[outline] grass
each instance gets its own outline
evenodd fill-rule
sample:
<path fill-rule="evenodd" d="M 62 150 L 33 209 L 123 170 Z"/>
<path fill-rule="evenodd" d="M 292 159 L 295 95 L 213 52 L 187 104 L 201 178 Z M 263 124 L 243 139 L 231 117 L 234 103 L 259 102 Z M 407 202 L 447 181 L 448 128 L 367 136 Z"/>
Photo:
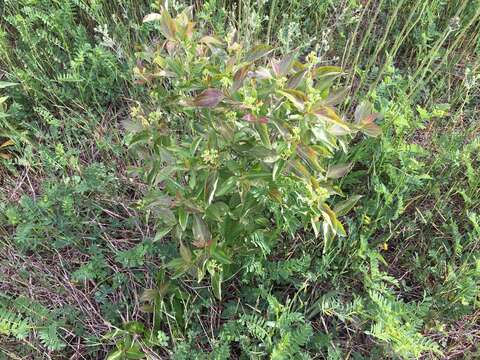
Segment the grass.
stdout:
<path fill-rule="evenodd" d="M 346 99 L 337 107 L 350 118 L 356 106 L 367 99 L 381 116 L 382 137 L 364 139 L 362 134 L 346 145 L 348 153 L 336 153 L 333 162 L 355 162 L 350 173 L 338 181 L 346 195 L 363 195 L 351 212 L 340 218 L 349 235 L 336 238 L 325 252 L 323 235 L 317 238 L 310 225 L 304 226 L 292 209 L 298 209 L 298 199 L 291 199 L 284 211 L 286 230 L 275 242 L 256 233 L 246 237 L 252 252 L 233 254 L 240 266 L 224 273 L 219 292 L 214 268 L 210 267 L 204 280 L 197 281 L 199 276 L 177 276 L 167 264 L 179 257 L 188 257 L 190 234 L 163 233 L 162 220 L 168 216 L 161 207 L 147 206 L 149 200 L 158 201 L 170 190 L 160 181 L 152 186 L 142 174 L 153 151 L 128 147 L 135 139 L 135 111 L 144 111 L 149 124 L 176 124 L 184 119 L 163 96 L 171 96 L 178 88 L 140 84 L 133 69 L 149 66 L 149 54 L 163 38 L 156 23 L 142 23 L 143 16 L 159 9 L 159 4 L 145 1 L 8 0 L 0 4 L 0 157 L 0 358 L 91 359 L 163 358 L 182 359 L 280 359 L 409 358 L 442 359 L 478 358 L 480 293 L 479 210 L 480 9 L 478 1 L 349 0 L 261 1 L 238 0 L 174 1 L 169 4 L 172 15 L 193 4 L 198 29 L 223 38 L 235 27 L 248 47 L 262 42 L 274 46 L 273 57 L 297 49 L 303 60 L 314 50 L 321 65 L 341 65 L 347 74 L 336 83 L 349 87 Z M 179 137 L 197 129 L 177 126 L 174 134 Z M 338 204 L 338 196 L 328 201 Z"/>

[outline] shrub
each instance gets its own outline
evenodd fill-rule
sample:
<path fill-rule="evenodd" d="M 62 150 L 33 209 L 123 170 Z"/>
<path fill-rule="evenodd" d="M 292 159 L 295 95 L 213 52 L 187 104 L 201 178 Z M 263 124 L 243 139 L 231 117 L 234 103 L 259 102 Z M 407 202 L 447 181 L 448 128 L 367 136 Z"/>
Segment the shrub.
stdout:
<path fill-rule="evenodd" d="M 175 277 L 188 274 L 200 281 L 209 275 L 214 296 L 221 299 L 221 285 L 223 280 L 231 277 L 249 257 L 267 256 L 281 239 L 311 227 L 317 237 L 322 238 L 324 253 L 328 250 L 335 236 L 345 236 L 346 232 L 338 217 L 348 212 L 360 197 L 355 195 L 348 197 L 341 191 L 338 180 L 352 169 L 353 164 L 339 163 L 337 154 L 347 151 L 349 142 L 359 131 L 371 136 L 378 136 L 381 130 L 374 122 L 376 115 L 371 113 L 367 104 L 359 105 L 353 122 L 347 121 L 333 107 L 341 101 L 346 91 L 332 88 L 333 82 L 343 74 L 337 66 L 320 66 L 314 53 L 308 55 L 305 62 L 299 62 L 296 50 L 277 59 L 272 56 L 274 49 L 262 44 L 246 50 L 233 32 L 223 39 L 195 31 L 190 7 L 173 19 L 167 11 L 149 14 L 144 20 L 163 35 L 163 40 L 145 47 L 135 69 L 136 81 L 149 89 L 150 101 L 132 108 L 132 122 L 126 125 L 131 131 L 128 141 L 142 159 L 138 170 L 152 187 L 143 204 L 156 216 L 157 240 L 168 234 L 179 243 L 180 256 L 168 264 Z M 333 196 L 347 197 L 332 206 Z"/>

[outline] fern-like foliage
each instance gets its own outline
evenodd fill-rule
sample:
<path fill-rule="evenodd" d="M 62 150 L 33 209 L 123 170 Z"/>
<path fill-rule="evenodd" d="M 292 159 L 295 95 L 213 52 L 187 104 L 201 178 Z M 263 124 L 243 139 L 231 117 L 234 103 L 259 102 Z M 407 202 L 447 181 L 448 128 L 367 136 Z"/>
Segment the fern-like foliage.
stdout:
<path fill-rule="evenodd" d="M 1 306 L 0 307 L 0 335 L 12 336 L 20 340 L 25 339 L 28 335 L 30 331 L 31 327 L 27 319 L 24 319 L 20 314 L 12 312 Z"/>
<path fill-rule="evenodd" d="M 58 328 L 53 324 L 46 327 L 42 328 L 38 331 L 38 336 L 43 346 L 44 346 L 48 349 L 53 351 L 58 350 L 65 348 L 66 344 L 61 340 L 58 334 Z"/>

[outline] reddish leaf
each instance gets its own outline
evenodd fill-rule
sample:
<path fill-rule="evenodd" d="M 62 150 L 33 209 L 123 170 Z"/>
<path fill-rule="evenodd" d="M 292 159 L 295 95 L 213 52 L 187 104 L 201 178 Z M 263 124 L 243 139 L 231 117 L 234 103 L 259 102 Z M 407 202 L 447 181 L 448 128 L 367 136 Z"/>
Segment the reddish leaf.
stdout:
<path fill-rule="evenodd" d="M 194 99 L 193 100 L 193 105 L 199 107 L 214 107 L 218 105 L 223 99 L 224 95 L 222 91 L 217 89 L 207 89 L 200 94 Z"/>
<path fill-rule="evenodd" d="M 247 121 L 250 122 L 264 124 L 268 123 L 268 118 L 266 117 L 258 117 L 252 114 L 247 114 L 243 116 L 242 119 Z"/>
<path fill-rule="evenodd" d="M 307 72 L 307 70 L 302 70 L 292 75 L 289 79 L 287 83 L 287 87 L 290 88 L 295 88 L 301 83 L 304 78 L 304 77 Z"/>
<path fill-rule="evenodd" d="M 348 94 L 349 90 L 348 88 L 338 90 L 330 92 L 328 98 L 324 101 L 325 105 L 332 106 L 334 106 L 342 103 L 345 99 Z"/>
<path fill-rule="evenodd" d="M 328 132 L 333 135 L 338 136 L 343 136 L 349 134 L 350 134 L 351 130 L 345 128 L 335 124 L 334 125 L 328 128 L 327 129 Z"/>
<path fill-rule="evenodd" d="M 304 111 L 305 105 L 305 103 L 308 99 L 306 95 L 302 92 L 297 90 L 291 89 L 287 89 L 283 91 L 279 91 L 281 94 L 288 98 L 299 111 Z"/>
<path fill-rule="evenodd" d="M 4 148 L 5 147 L 14 145 L 16 143 L 12 140 L 8 140 L 6 141 L 0 145 L 0 148 Z"/>
<path fill-rule="evenodd" d="M 166 46 L 167 51 L 170 56 L 174 54 L 174 52 L 177 46 L 177 43 L 173 41 L 166 41 L 165 48 Z"/>
<path fill-rule="evenodd" d="M 369 136 L 373 137 L 377 137 L 381 135 L 382 131 L 380 127 L 374 123 L 372 123 L 374 122 L 363 125 L 361 128 L 362 132 Z"/>
<path fill-rule="evenodd" d="M 355 123 L 357 124 L 361 123 L 362 119 L 372 113 L 371 106 L 371 104 L 365 101 L 358 105 L 355 111 L 354 117 L 355 119 Z"/>
<path fill-rule="evenodd" d="M 286 75 L 291 68 L 295 59 L 296 55 L 296 52 L 292 52 L 290 53 L 285 56 L 279 61 L 272 61 L 272 67 L 273 71 L 276 76 L 282 76 Z"/>
<path fill-rule="evenodd" d="M 380 117 L 380 115 L 376 113 L 372 113 L 374 114 L 370 114 L 361 119 L 361 123 L 364 124 L 369 124 L 373 123 L 374 120 Z"/>
<path fill-rule="evenodd" d="M 320 104 L 314 104 L 312 111 L 317 117 L 321 119 L 329 122 L 333 124 L 341 127 L 348 131 L 350 129 L 348 124 L 341 118 L 339 117 L 333 108 L 326 106 L 321 105 L 321 101 Z"/>
<path fill-rule="evenodd" d="M 318 153 L 313 147 L 309 146 L 302 146 L 298 145 L 296 149 L 297 153 L 303 161 L 313 169 L 317 171 L 319 171 L 323 172 L 324 170 L 320 164 L 319 165 L 318 159 L 320 158 Z"/>
<path fill-rule="evenodd" d="M 235 72 L 233 79 L 233 84 L 231 89 L 231 93 L 233 93 L 239 89 L 243 84 L 244 80 L 246 77 L 248 73 L 250 65 L 246 65 Z"/>

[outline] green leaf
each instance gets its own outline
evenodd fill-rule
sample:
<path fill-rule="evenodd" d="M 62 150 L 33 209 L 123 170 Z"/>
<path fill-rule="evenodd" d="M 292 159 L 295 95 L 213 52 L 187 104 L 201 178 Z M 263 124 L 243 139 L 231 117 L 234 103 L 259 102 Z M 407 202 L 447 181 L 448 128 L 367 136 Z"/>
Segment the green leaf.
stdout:
<path fill-rule="evenodd" d="M 256 130 L 257 130 L 263 145 L 267 146 L 265 147 L 270 147 L 271 145 L 268 127 L 267 124 L 263 123 L 256 123 L 255 126 Z"/>
<path fill-rule="evenodd" d="M 245 174 L 244 177 L 245 179 L 252 180 L 262 180 L 269 181 L 271 178 L 271 172 L 264 171 L 258 170 L 251 170 Z"/>
<path fill-rule="evenodd" d="M 179 208 L 178 211 L 178 222 L 182 230 L 185 231 L 187 226 L 189 214 L 186 212 L 184 208 Z"/>
<path fill-rule="evenodd" d="M 138 344 L 135 344 L 127 350 L 125 351 L 125 355 L 127 359 L 133 359 L 131 360 L 141 359 L 145 359 L 145 353 L 143 352 Z"/>
<path fill-rule="evenodd" d="M 330 87 L 334 80 L 344 73 L 341 68 L 336 66 L 320 66 L 313 71 L 313 76 L 316 80 L 316 87 L 318 91 L 322 91 Z"/>
<path fill-rule="evenodd" d="M 137 143 L 143 143 L 147 142 L 150 138 L 151 137 L 151 133 L 147 130 L 143 130 L 145 131 L 141 131 L 132 136 L 132 137 L 129 142 L 128 145 L 131 146 Z"/>
<path fill-rule="evenodd" d="M 215 296 L 218 300 L 221 300 L 222 296 L 221 288 L 222 280 L 222 275 L 220 272 L 216 271 L 211 275 L 211 277 L 212 289 Z"/>
<path fill-rule="evenodd" d="M 19 85 L 18 83 L 14 83 L 10 82 L 0 81 L 0 89 L 4 89 L 5 88 L 14 86 Z"/>
<path fill-rule="evenodd" d="M 321 228 L 320 230 L 321 223 L 313 218 L 311 218 L 311 222 L 312 228 L 314 232 L 315 236 L 315 238 L 319 238 Z"/>
<path fill-rule="evenodd" d="M 362 197 L 362 195 L 354 195 L 347 199 L 336 204 L 333 210 L 336 214 L 338 218 L 339 217 L 347 214 L 357 203 Z"/>
<path fill-rule="evenodd" d="M 208 36 L 208 35 L 203 37 L 198 41 L 201 43 L 203 43 L 209 45 L 223 45 L 222 41 L 212 36 Z"/>
<path fill-rule="evenodd" d="M 181 258 L 176 258 L 167 263 L 167 267 L 173 271 L 174 271 L 174 275 L 173 278 L 177 278 L 184 274 L 185 273 L 191 268 L 191 264 L 186 262 L 185 261 L 185 260 L 180 257 Z"/>
<path fill-rule="evenodd" d="M 207 225 L 199 214 L 193 214 L 193 225 L 192 229 L 194 238 L 193 246 L 194 245 L 199 248 L 203 248 L 207 246 L 212 239 L 212 237 Z"/>
<path fill-rule="evenodd" d="M 154 300 L 159 294 L 159 290 L 157 289 L 145 289 L 141 296 L 140 297 L 140 301 L 145 302 L 150 302 Z"/>
<path fill-rule="evenodd" d="M 134 334 L 141 335 L 145 330 L 145 326 L 141 323 L 137 321 L 130 321 L 124 325 L 124 329 L 130 333 L 130 334 Z"/>
<path fill-rule="evenodd" d="M 232 176 L 225 181 L 224 181 L 218 189 L 216 193 L 218 197 L 224 196 L 232 191 L 236 188 L 237 182 L 238 180 L 236 176 Z"/>
<path fill-rule="evenodd" d="M 160 29 L 162 33 L 166 38 L 171 40 L 175 39 L 177 31 L 177 25 L 175 21 L 171 17 L 169 13 L 164 9 L 161 14 L 157 13 L 151 13 L 147 15 L 143 18 L 143 23 L 156 21 L 160 21 Z"/>
<path fill-rule="evenodd" d="M 284 159 L 280 159 L 280 160 L 275 162 L 273 167 L 272 176 L 272 180 L 275 181 L 276 181 L 278 175 L 281 174 L 282 171 L 286 164 L 286 162 Z"/>
<path fill-rule="evenodd" d="M 177 18 L 183 16 L 185 16 L 188 21 L 192 21 L 194 17 L 194 9 L 195 7 L 196 6 L 192 5 L 184 8 L 181 13 L 177 16 Z"/>
<path fill-rule="evenodd" d="M 251 77 L 257 79 L 261 80 L 270 79 L 272 78 L 272 75 L 268 69 L 264 67 L 261 67 L 251 73 Z"/>
<path fill-rule="evenodd" d="M 217 246 L 216 246 L 212 248 L 210 253 L 212 257 L 220 263 L 223 264 L 227 265 L 232 263 L 232 259 L 220 248 Z"/>
<path fill-rule="evenodd" d="M 338 234 L 342 236 L 346 236 L 346 232 L 343 226 L 339 220 L 338 220 L 336 215 L 334 211 L 326 204 L 322 205 L 323 210 L 321 210 L 324 220 L 328 223 L 332 230 L 334 234 Z"/>
<path fill-rule="evenodd" d="M 160 21 L 161 17 L 161 14 L 157 13 L 150 13 L 143 18 L 143 22 L 146 23 L 144 22 Z"/>
<path fill-rule="evenodd" d="M 314 73 L 315 77 L 322 77 L 334 75 L 338 75 L 343 73 L 343 71 L 341 67 L 332 65 L 328 65 L 324 66 L 319 66 L 315 68 Z"/>
<path fill-rule="evenodd" d="M 191 263 L 192 261 L 192 253 L 189 248 L 184 245 L 183 242 L 180 242 L 180 254 L 182 259 L 187 263 Z"/>
<path fill-rule="evenodd" d="M 216 190 L 218 185 L 219 177 L 218 172 L 216 171 L 212 171 L 208 176 L 205 181 L 204 190 L 204 194 L 205 200 L 207 204 L 211 204 L 215 195 Z"/>
<path fill-rule="evenodd" d="M 253 62 L 265 56 L 270 53 L 273 49 L 271 46 L 263 44 L 256 46 L 249 51 L 246 55 L 243 61 L 246 62 Z"/>
<path fill-rule="evenodd" d="M 258 146 L 255 146 L 249 150 L 251 156 L 257 159 L 261 159 L 263 161 L 267 163 L 272 163 L 276 162 L 279 158 L 279 155 L 275 152 L 277 151 L 273 150 L 261 145 L 256 145 Z"/>
<path fill-rule="evenodd" d="M 341 126 L 335 124 L 327 128 L 328 133 L 335 136 L 343 136 L 351 133 L 352 132 L 351 130 Z"/>
<path fill-rule="evenodd" d="M 157 231 L 153 240 L 153 242 L 156 242 L 164 238 L 172 229 L 172 227 L 166 227 Z"/>
<path fill-rule="evenodd" d="M 124 354 L 123 351 L 119 350 L 117 350 L 108 354 L 108 357 L 107 355 L 106 360 L 118 360 L 122 359 Z"/>
<path fill-rule="evenodd" d="M 177 222 L 175 215 L 171 209 L 167 208 L 155 208 L 155 213 L 156 211 L 158 215 L 160 220 L 161 220 L 166 224 L 172 226 L 176 224 Z"/>
<path fill-rule="evenodd" d="M 222 202 L 218 202 L 211 204 L 206 210 L 205 216 L 209 219 L 215 221 L 222 221 L 222 220 L 226 214 L 227 215 L 229 211 L 229 209 L 228 205 Z"/>
<path fill-rule="evenodd" d="M 349 163 L 345 164 L 340 164 L 334 165 L 328 168 L 327 174 L 327 178 L 336 179 L 338 179 L 346 175 L 352 169 L 354 164 L 352 163 Z"/>
<path fill-rule="evenodd" d="M 173 20 L 167 10 L 163 9 L 160 20 L 160 27 L 161 31 L 166 38 L 171 40 L 175 39 L 177 28 L 175 21 Z"/>
<path fill-rule="evenodd" d="M 297 146 L 297 152 L 298 154 L 306 164 L 310 166 L 317 171 L 322 172 L 326 171 L 325 170 L 320 164 L 317 160 L 321 158 L 321 156 L 314 147 L 310 146 L 299 146 L 301 145 Z"/>
<path fill-rule="evenodd" d="M 327 253 L 331 246 L 334 238 L 335 237 L 332 229 L 330 224 L 326 221 L 322 222 L 323 237 L 324 243 L 323 254 Z"/>

